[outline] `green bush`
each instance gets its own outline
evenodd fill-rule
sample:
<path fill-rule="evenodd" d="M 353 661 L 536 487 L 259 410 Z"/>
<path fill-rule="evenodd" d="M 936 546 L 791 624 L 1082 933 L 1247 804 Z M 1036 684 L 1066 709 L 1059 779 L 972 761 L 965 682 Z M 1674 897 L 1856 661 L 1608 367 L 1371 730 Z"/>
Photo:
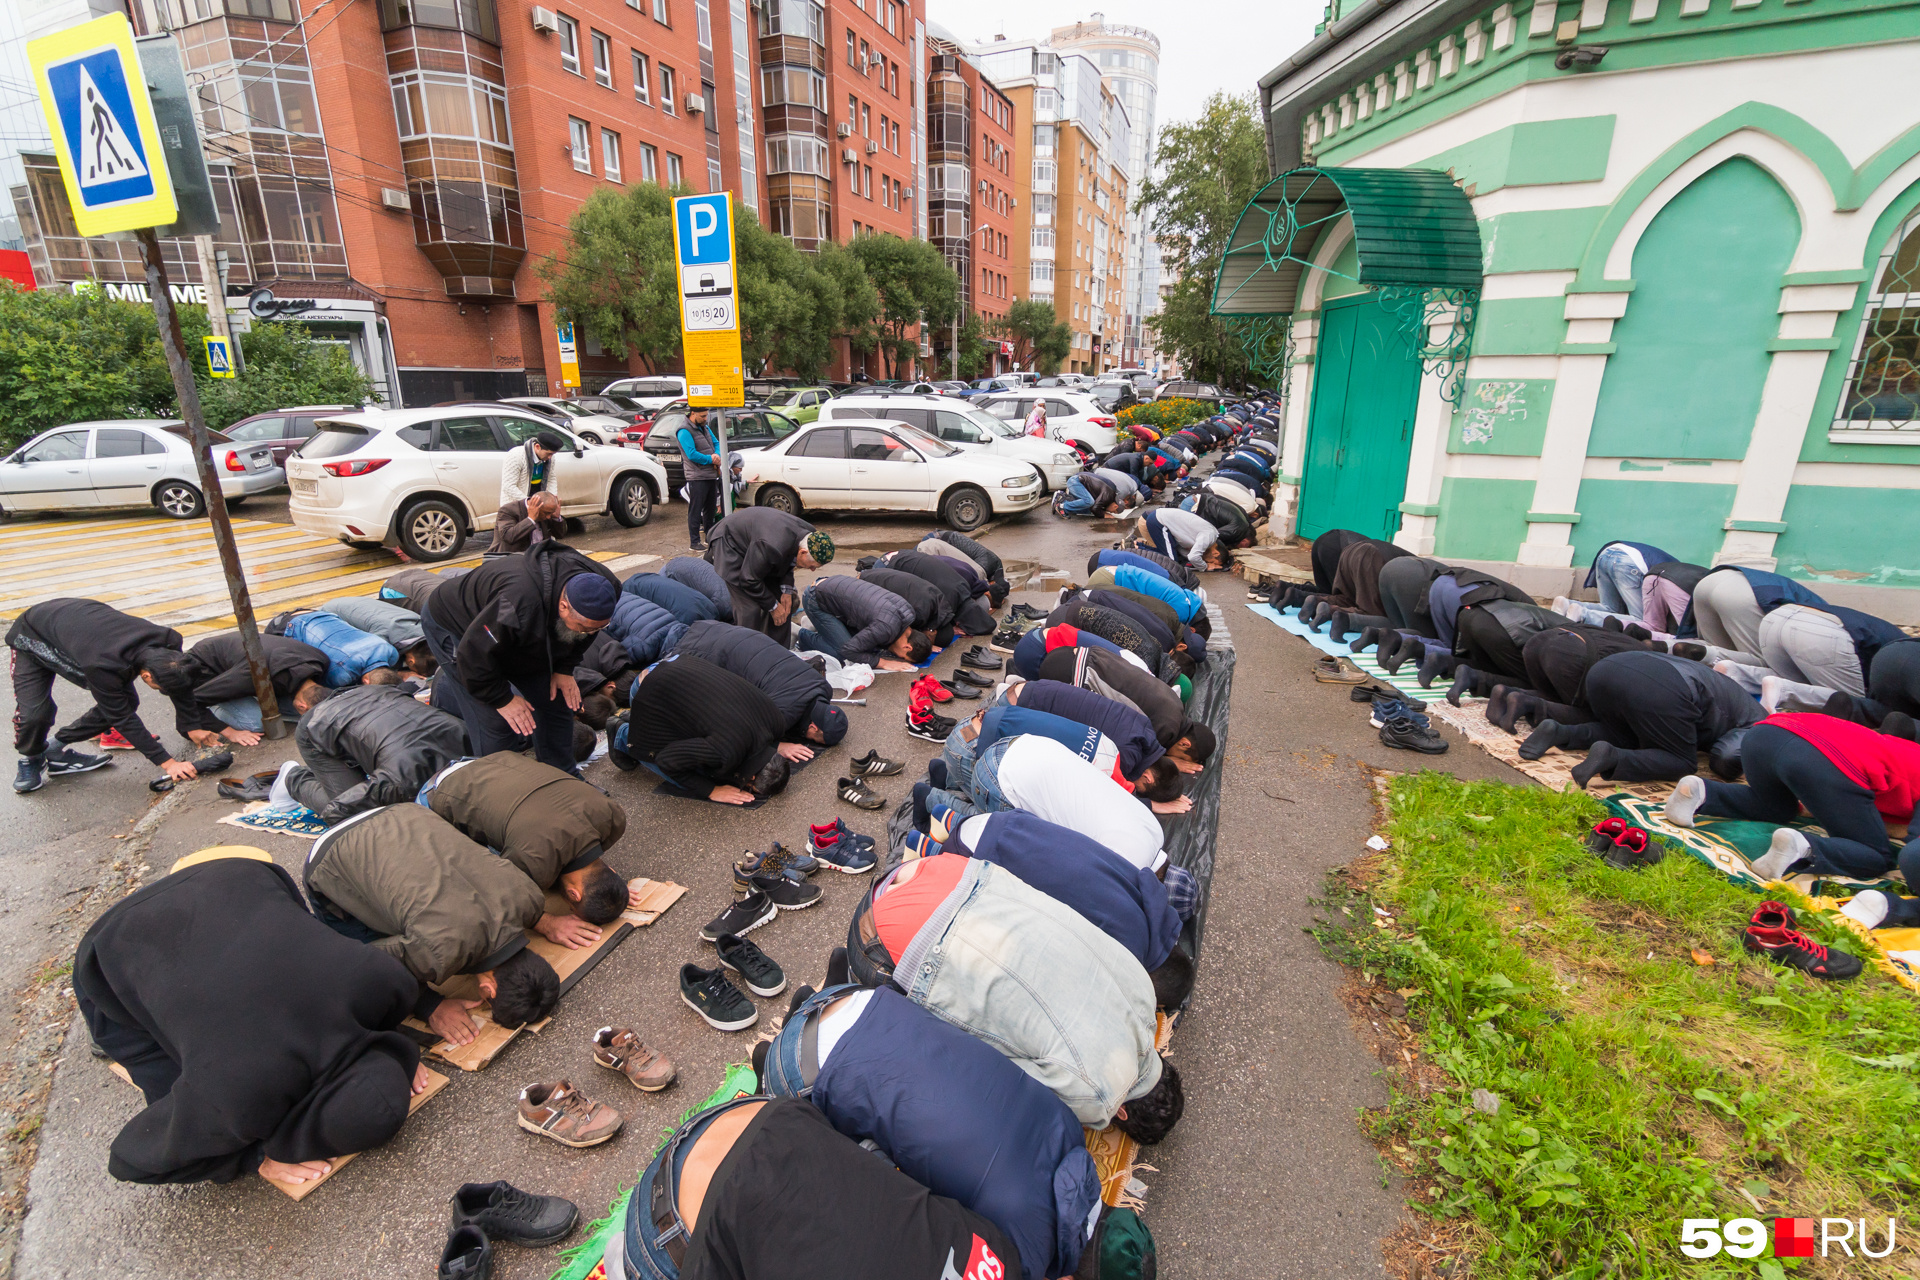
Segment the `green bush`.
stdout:
<path fill-rule="evenodd" d="M 1117 416 L 1117 422 L 1122 428 L 1138 425 L 1151 427 L 1163 435 L 1213 416 L 1214 408 L 1210 402 L 1183 398 L 1171 398 L 1141 403 L 1128 407 Z"/>

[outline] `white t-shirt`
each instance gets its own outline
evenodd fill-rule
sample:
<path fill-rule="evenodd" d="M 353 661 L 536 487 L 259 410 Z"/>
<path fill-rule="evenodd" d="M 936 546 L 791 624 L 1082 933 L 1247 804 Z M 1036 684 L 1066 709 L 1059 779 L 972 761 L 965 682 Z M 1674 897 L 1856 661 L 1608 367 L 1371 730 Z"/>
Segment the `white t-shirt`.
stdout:
<path fill-rule="evenodd" d="M 823 1068 L 839 1040 L 857 1024 L 873 994 L 872 990 L 861 990 L 834 1001 L 817 1016 L 817 1066 Z"/>
<path fill-rule="evenodd" d="M 1055 740 L 1029 733 L 1012 739 L 1001 761 L 998 774 L 999 789 L 1016 808 L 1089 837 L 1139 868 L 1154 868 L 1163 860 L 1161 826 L 1152 812 L 1111 778 Z"/>

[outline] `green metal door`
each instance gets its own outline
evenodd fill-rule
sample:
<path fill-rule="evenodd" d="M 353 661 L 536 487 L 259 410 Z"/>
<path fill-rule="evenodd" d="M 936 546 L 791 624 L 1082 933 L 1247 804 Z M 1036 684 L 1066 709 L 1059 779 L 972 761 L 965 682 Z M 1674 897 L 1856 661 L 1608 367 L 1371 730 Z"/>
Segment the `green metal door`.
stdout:
<path fill-rule="evenodd" d="M 1323 306 L 1297 531 L 1308 540 L 1338 527 L 1387 541 L 1397 531 L 1405 488 L 1421 365 L 1397 318 L 1369 292 L 1331 300 Z"/>

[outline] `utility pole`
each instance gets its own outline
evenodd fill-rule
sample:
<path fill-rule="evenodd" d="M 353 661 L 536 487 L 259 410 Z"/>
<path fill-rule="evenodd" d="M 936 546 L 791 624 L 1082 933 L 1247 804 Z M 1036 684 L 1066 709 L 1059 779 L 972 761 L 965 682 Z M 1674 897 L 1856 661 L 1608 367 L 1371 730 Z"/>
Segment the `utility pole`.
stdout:
<path fill-rule="evenodd" d="M 284 738 L 289 732 L 279 710 L 219 479 L 212 462 L 211 445 L 192 369 L 189 363 L 159 241 L 153 227 L 136 229 L 147 282 L 169 370 L 189 433 L 207 513 L 214 535 L 262 717 L 263 735 L 269 739 Z M 218 300 L 224 321 L 224 300 Z"/>
<path fill-rule="evenodd" d="M 952 323 L 951 354 L 951 376 L 953 380 L 959 380 L 958 367 L 958 356 L 959 312 L 955 311 Z"/>

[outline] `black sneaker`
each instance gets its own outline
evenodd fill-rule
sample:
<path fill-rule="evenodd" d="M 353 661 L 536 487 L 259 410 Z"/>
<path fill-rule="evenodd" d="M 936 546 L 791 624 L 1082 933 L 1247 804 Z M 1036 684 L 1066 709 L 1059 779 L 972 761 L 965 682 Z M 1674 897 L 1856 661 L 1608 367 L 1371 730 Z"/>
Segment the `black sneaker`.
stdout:
<path fill-rule="evenodd" d="M 803 881 L 797 882 L 785 877 L 775 877 L 756 875 L 750 878 L 754 889 L 767 897 L 777 910 L 801 910 L 816 904 L 823 895 L 823 890 L 817 885 Z"/>
<path fill-rule="evenodd" d="M 1448 750 L 1449 744 L 1433 729 L 1410 717 L 1399 717 L 1384 721 L 1379 730 L 1380 742 L 1390 747 L 1412 750 L 1427 754 L 1441 754 Z"/>
<path fill-rule="evenodd" d="M 68 746 L 60 746 L 50 750 L 44 757 L 47 774 L 54 776 L 89 772 L 114 764 L 111 757 L 80 752 Z"/>
<path fill-rule="evenodd" d="M 857 776 L 893 776 L 901 773 L 905 767 L 903 763 L 890 760 L 879 756 L 876 750 L 870 750 L 866 754 L 849 761 L 850 772 Z"/>
<path fill-rule="evenodd" d="M 712 942 L 724 934 L 744 935 L 774 919 L 777 914 L 777 906 L 763 893 L 754 890 L 732 903 L 728 908 L 698 932 L 703 941 Z"/>
<path fill-rule="evenodd" d="M 958 722 L 935 714 L 928 705 L 917 708 L 910 708 L 907 714 L 907 728 L 910 735 L 925 740 L 944 743 Z"/>
<path fill-rule="evenodd" d="M 973 645 L 961 655 L 960 661 L 963 666 L 983 670 L 1002 670 L 1005 660 L 997 657 L 988 649 L 980 645 Z"/>
<path fill-rule="evenodd" d="M 724 935 L 715 941 L 716 952 L 723 968 L 740 975 L 748 989 L 757 996 L 774 997 L 786 989 L 787 980 L 781 967 L 762 952 L 755 944 L 736 935 Z"/>
<path fill-rule="evenodd" d="M 477 1227 L 467 1226 L 454 1228 L 450 1233 L 436 1272 L 436 1280 L 489 1280 L 492 1274 L 492 1246 L 485 1233 Z"/>
<path fill-rule="evenodd" d="M 469 1183 L 462 1186 L 451 1199 L 452 1227 L 474 1226 L 492 1239 L 503 1239 L 525 1247 L 544 1247 L 565 1238 L 576 1226 L 579 1214 L 575 1204 L 561 1197 L 535 1195 L 520 1190 L 503 1181 L 487 1183 Z"/>
<path fill-rule="evenodd" d="M 1002 653 L 1011 654 L 1026 632 L 1016 627 L 1008 626 L 1002 628 L 992 636 L 990 646 L 993 651 Z"/>
<path fill-rule="evenodd" d="M 22 756 L 19 761 L 13 788 L 16 793 L 25 794 L 42 788 L 45 783 L 46 762 L 44 756 L 30 757 Z"/>
<path fill-rule="evenodd" d="M 683 1001 L 716 1029 L 729 1032 L 743 1030 L 754 1025 L 758 1019 L 758 1011 L 748 998 L 726 977 L 723 968 L 705 969 L 688 962 L 681 967 L 679 983 Z"/>
<path fill-rule="evenodd" d="M 630 717 L 630 710 L 624 709 L 616 713 L 607 723 L 606 730 L 609 759 L 623 772 L 632 772 L 640 766 L 640 760 L 614 745 L 618 730 L 626 724 Z"/>

